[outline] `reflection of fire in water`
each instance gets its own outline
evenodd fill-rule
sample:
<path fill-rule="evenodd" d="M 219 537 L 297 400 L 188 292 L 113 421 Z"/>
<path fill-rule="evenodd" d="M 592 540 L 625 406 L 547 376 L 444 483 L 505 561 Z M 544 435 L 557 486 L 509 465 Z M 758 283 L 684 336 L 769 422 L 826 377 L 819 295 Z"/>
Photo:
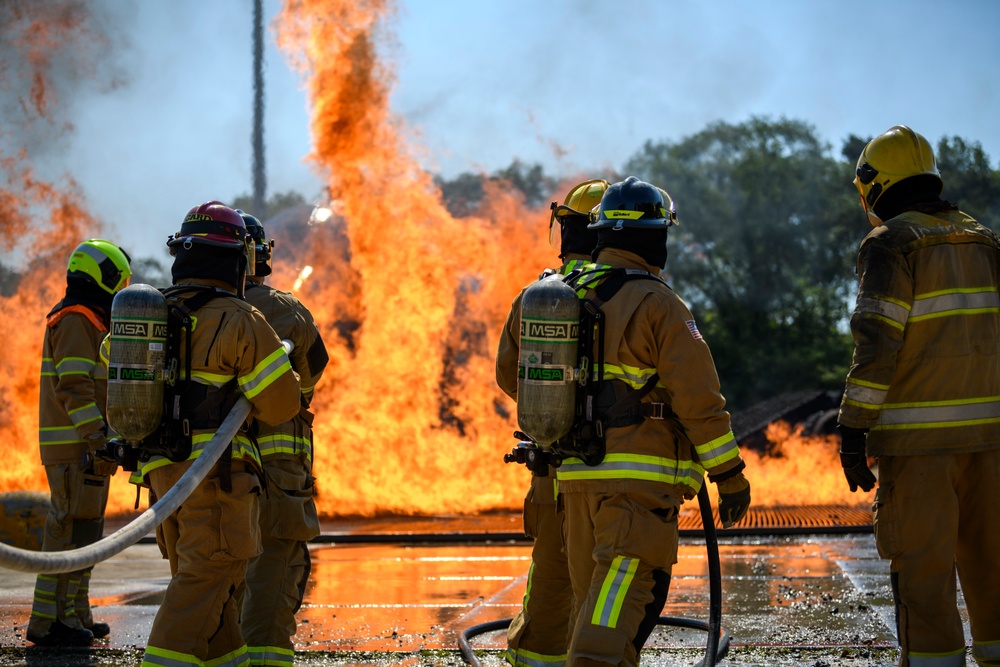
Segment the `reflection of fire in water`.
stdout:
<path fill-rule="evenodd" d="M 348 0 L 288 0 L 279 22 L 280 43 L 307 75 L 313 113 L 314 165 L 326 176 L 334 210 L 323 220 L 315 216 L 300 239 L 271 228 L 276 237 L 274 286 L 293 290 L 312 310 L 330 349 L 331 360 L 314 402 L 319 505 L 324 516 L 476 512 L 519 507 L 529 475 L 521 466 L 503 465 L 501 456 L 513 445 L 514 409 L 495 385 L 493 356 L 499 330 L 514 294 L 556 258 L 545 241 L 547 210 L 528 210 L 520 198 L 496 184 L 487 184 L 483 207 L 471 218 L 453 218 L 442 205 L 440 192 L 406 149 L 399 122 L 388 114 L 388 70 L 375 58 L 377 27 L 389 10 L 385 2 Z M 31 219 L 39 205 L 51 205 L 52 232 L 35 235 L 45 252 L 32 259 L 15 295 L 0 298 L 5 318 L 0 326 L 5 347 L 17 351 L 0 359 L 5 382 L 0 388 L 0 438 L 8 444 L 8 463 L 0 474 L 0 490 L 47 489 L 37 452 L 37 385 L 43 316 L 61 295 L 66 256 L 78 240 L 98 234 L 94 222 L 72 206 L 72 189 L 56 192 L 5 161 L 4 169 L 23 178 L 21 186 L 0 192 L 2 239 L 18 238 L 14 221 Z M 833 444 L 823 439 L 804 439 L 786 426 L 774 425 L 769 436 L 776 445 L 763 459 L 747 453 L 756 506 L 858 502 L 846 492 Z M 110 514 L 131 511 L 135 492 L 121 472 L 114 478 Z"/>

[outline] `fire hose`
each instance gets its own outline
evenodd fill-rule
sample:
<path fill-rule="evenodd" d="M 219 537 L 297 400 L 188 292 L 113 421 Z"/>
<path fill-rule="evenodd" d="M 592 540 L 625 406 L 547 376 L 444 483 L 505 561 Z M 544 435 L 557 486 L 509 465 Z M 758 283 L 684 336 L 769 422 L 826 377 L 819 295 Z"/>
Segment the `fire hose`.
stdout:
<path fill-rule="evenodd" d="M 244 396 L 240 396 L 236 403 L 215 434 L 189 468 L 164 496 L 137 518 L 116 532 L 92 544 L 72 550 L 53 552 L 40 552 L 16 548 L 0 542 L 0 567 L 26 572 L 45 574 L 72 572 L 90 567 L 119 553 L 139 541 L 179 507 L 205 478 L 228 447 L 250 412 L 251 404 Z"/>
<path fill-rule="evenodd" d="M 708 622 L 695 619 L 662 616 L 658 618 L 657 625 L 678 627 L 706 631 L 707 635 L 706 656 L 696 667 L 713 667 L 728 654 L 730 638 L 727 632 L 721 628 L 722 602 L 721 569 L 717 535 L 708 492 L 704 483 L 698 493 L 699 508 L 704 529 L 709 570 L 710 598 Z M 459 636 L 460 653 L 467 663 L 476 667 L 482 667 L 469 641 L 474 636 L 507 628 L 514 619 L 503 619 L 470 627 Z"/>

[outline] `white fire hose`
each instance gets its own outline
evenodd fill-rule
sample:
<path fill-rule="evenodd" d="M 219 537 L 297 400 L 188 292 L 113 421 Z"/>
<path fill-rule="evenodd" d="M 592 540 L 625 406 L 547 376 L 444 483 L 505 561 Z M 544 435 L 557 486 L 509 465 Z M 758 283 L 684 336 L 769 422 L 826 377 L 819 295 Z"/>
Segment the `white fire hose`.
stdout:
<path fill-rule="evenodd" d="M 139 541 L 179 507 L 205 478 L 228 447 L 250 412 L 251 404 L 244 396 L 240 396 L 230 412 L 217 431 L 191 466 L 167 493 L 136 519 L 114 533 L 90 545 L 72 550 L 53 552 L 41 552 L 17 548 L 0 542 L 0 567 L 26 572 L 49 574 L 71 572 L 87 568 L 114 556 Z"/>

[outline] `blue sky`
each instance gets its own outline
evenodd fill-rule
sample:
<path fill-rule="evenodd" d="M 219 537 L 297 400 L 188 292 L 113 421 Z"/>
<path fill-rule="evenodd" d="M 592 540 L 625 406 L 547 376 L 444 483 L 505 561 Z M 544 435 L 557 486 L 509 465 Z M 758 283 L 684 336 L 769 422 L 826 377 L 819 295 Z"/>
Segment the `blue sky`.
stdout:
<path fill-rule="evenodd" d="M 617 169 L 647 140 L 679 140 L 718 120 L 737 124 L 755 114 L 810 122 L 836 155 L 848 134 L 871 135 L 905 122 L 932 141 L 954 134 L 981 143 L 997 167 L 1000 147 L 1000 2 L 982 0 L 849 2 L 841 0 L 624 0 L 615 3 L 587 0 L 399 0 L 384 50 L 397 72 L 391 107 L 405 122 L 427 168 L 450 177 L 465 170 L 496 170 L 514 161 L 540 162 L 552 174 Z M 69 173 L 81 183 L 91 211 L 111 225 L 110 235 L 137 256 L 160 255 L 162 244 L 191 206 L 211 198 L 227 199 L 251 190 L 251 0 L 186 0 L 131 2 L 104 0 L 108 31 L 123 41 L 108 51 L 121 84 L 111 90 L 82 84 L 62 99 L 75 130 L 57 141 L 41 142 L 33 158 L 45 174 Z M 290 69 L 269 32 L 266 59 L 266 150 L 269 193 L 292 189 L 317 197 L 322 183 L 303 160 L 310 148 L 308 103 L 300 75 Z M 265 0 L 265 14 L 272 18 L 280 7 L 278 0 Z"/>

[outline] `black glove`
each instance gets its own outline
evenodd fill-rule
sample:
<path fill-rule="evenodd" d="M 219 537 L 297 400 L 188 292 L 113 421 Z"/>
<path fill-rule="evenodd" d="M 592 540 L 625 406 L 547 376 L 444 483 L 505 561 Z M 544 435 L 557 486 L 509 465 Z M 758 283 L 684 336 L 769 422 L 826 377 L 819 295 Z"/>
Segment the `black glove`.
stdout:
<path fill-rule="evenodd" d="M 859 487 L 866 492 L 874 488 L 877 481 L 868 466 L 865 451 L 868 430 L 849 427 L 839 424 L 837 428 L 841 435 L 840 460 L 851 492 L 856 492 Z"/>
<path fill-rule="evenodd" d="M 717 487 L 720 493 L 719 508 L 720 518 L 724 528 L 729 528 L 744 518 L 750 506 L 751 501 L 750 484 L 742 472 L 733 477 L 717 483 Z"/>

